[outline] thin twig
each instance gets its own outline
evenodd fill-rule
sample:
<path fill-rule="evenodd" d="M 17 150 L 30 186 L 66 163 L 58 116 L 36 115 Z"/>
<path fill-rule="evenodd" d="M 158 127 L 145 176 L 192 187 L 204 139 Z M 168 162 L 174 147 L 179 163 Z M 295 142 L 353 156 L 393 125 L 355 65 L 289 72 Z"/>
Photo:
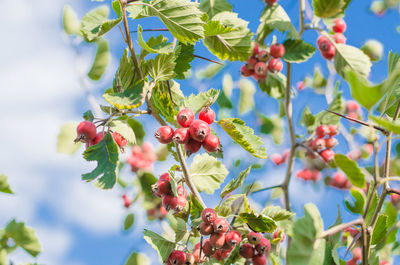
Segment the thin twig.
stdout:
<path fill-rule="evenodd" d="M 399 190 L 392 188 L 387 188 L 386 191 L 388 194 L 392 194 L 392 193 L 400 195 L 400 190 Z"/>
<path fill-rule="evenodd" d="M 278 184 L 280 185 L 276 185 L 263 188 L 258 189 L 251 192 L 249 193 L 252 194 L 260 192 L 269 190 L 277 188 L 282 188 L 282 184 Z"/>
<path fill-rule="evenodd" d="M 158 28 L 154 29 L 144 29 L 141 31 L 145 32 L 160 31 L 169 31 L 169 29 L 165 28 Z M 130 31 L 130 33 L 136 33 L 139 31 L 135 30 L 131 30 L 133 31 Z"/>
<path fill-rule="evenodd" d="M 330 228 L 322 233 L 319 237 L 320 238 L 324 238 L 328 236 L 330 236 L 342 231 L 346 228 L 355 225 L 361 225 L 363 222 L 364 221 L 360 218 L 347 223 L 343 223 Z"/>
<path fill-rule="evenodd" d="M 224 64 L 214 60 L 206 58 L 202 56 L 196 55 L 194 54 L 193 56 L 197 58 L 205 60 L 216 64 L 223 65 L 224 65 Z"/>

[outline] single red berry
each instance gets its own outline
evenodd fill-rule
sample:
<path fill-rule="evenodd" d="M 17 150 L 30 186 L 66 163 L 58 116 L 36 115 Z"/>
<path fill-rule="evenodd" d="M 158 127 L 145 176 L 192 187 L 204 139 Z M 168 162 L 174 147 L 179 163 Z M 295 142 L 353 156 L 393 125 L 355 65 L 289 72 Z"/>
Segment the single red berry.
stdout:
<path fill-rule="evenodd" d="M 258 62 L 255 66 L 254 72 L 257 77 L 256 78 L 257 80 L 264 79 L 267 75 L 267 71 L 268 67 L 267 67 L 266 63 L 262 62 Z"/>
<path fill-rule="evenodd" d="M 188 143 L 189 139 L 190 139 L 189 130 L 186 128 L 177 128 L 179 129 L 175 130 L 173 138 L 172 138 L 174 142 L 175 142 L 179 144 L 184 144 Z"/>
<path fill-rule="evenodd" d="M 88 121 L 83 121 L 79 123 L 77 127 L 77 136 L 75 140 L 74 141 L 76 142 L 80 141 L 85 143 L 89 143 L 88 142 L 96 137 L 96 131 L 97 131 L 96 127 L 92 122 Z"/>
<path fill-rule="evenodd" d="M 178 197 L 182 197 L 187 198 L 187 192 L 183 186 L 179 186 L 178 185 L 177 190 Z"/>
<path fill-rule="evenodd" d="M 328 129 L 329 133 L 328 131 L 329 136 L 334 136 L 338 134 L 339 132 L 338 126 L 336 125 L 329 125 Z"/>
<path fill-rule="evenodd" d="M 258 54 L 259 52 L 259 48 L 258 44 L 254 42 L 253 52 L 253 56 Z"/>
<path fill-rule="evenodd" d="M 328 163 L 334 160 L 334 158 L 335 154 L 333 150 L 329 149 L 326 149 L 324 150 L 319 153 L 323 160 Z"/>
<path fill-rule="evenodd" d="M 271 159 L 277 166 L 285 162 L 284 158 L 279 154 L 276 154 L 276 153 L 272 155 L 271 158 Z"/>
<path fill-rule="evenodd" d="M 195 118 L 193 113 L 190 109 L 185 108 L 181 110 L 180 110 L 177 116 L 177 121 L 181 126 L 186 128 L 190 126 L 190 125 L 194 120 Z"/>
<path fill-rule="evenodd" d="M 168 144 L 171 142 L 174 135 L 174 130 L 169 126 L 162 126 L 155 132 L 155 136 L 158 140 L 160 143 L 164 144 Z"/>
<path fill-rule="evenodd" d="M 278 58 L 274 58 L 270 60 L 268 64 L 268 70 L 273 73 L 280 72 L 282 70 L 283 66 L 283 65 L 282 61 Z"/>
<path fill-rule="evenodd" d="M 334 21 L 335 24 L 332 29 L 333 29 L 334 32 L 338 33 L 342 33 L 346 31 L 347 26 L 345 21 L 341 18 L 336 18 Z"/>
<path fill-rule="evenodd" d="M 223 249 L 218 249 L 220 250 L 216 250 L 216 251 L 213 256 L 215 256 L 213 257 L 219 261 L 223 259 L 226 259 L 230 254 L 232 250 L 232 249 L 225 250 Z"/>
<path fill-rule="evenodd" d="M 189 139 L 189 142 L 184 145 L 184 148 L 186 152 L 187 156 L 191 156 L 190 155 L 195 153 L 199 151 L 202 145 L 202 143 L 197 141 L 193 139 Z"/>
<path fill-rule="evenodd" d="M 177 213 L 183 210 L 186 206 L 188 201 L 187 200 L 185 196 L 180 196 L 178 197 L 177 198 L 177 204 L 175 208 L 173 210 Z"/>
<path fill-rule="evenodd" d="M 128 142 L 122 135 L 117 132 L 113 132 L 112 135 L 114 140 L 117 144 L 118 146 L 122 148 L 122 147 L 126 146 Z"/>
<path fill-rule="evenodd" d="M 266 238 L 262 237 L 260 241 L 256 246 L 255 244 L 255 248 L 257 251 L 257 253 L 262 254 L 268 254 L 270 250 L 271 246 L 271 245 L 270 241 Z"/>
<path fill-rule="evenodd" d="M 322 35 L 318 37 L 317 42 L 317 46 L 320 47 L 323 43 L 328 42 L 329 42 L 329 39 L 325 36 Z"/>
<path fill-rule="evenodd" d="M 272 5 L 276 3 L 278 1 L 276 0 L 265 0 L 265 1 L 267 4 Z"/>
<path fill-rule="evenodd" d="M 321 125 L 317 127 L 315 131 L 316 135 L 318 138 L 322 138 L 326 136 L 325 135 L 329 133 L 329 130 L 327 126 L 325 125 Z"/>
<path fill-rule="evenodd" d="M 227 232 L 229 228 L 229 224 L 227 220 L 225 218 L 219 217 L 220 218 L 216 218 L 214 222 L 213 221 L 214 233 L 223 233 Z"/>
<path fill-rule="evenodd" d="M 169 180 L 159 179 L 156 184 L 154 189 L 156 193 L 157 193 L 163 196 L 172 194 L 171 193 L 171 185 Z"/>
<path fill-rule="evenodd" d="M 256 65 L 258 61 L 257 60 L 255 57 L 250 57 L 247 62 L 246 65 L 249 70 L 253 70 L 255 69 L 255 65 Z"/>
<path fill-rule="evenodd" d="M 335 42 L 338 43 L 342 43 L 342 44 L 346 43 L 346 39 L 347 40 L 345 36 L 343 35 L 345 34 L 339 33 L 335 33 L 334 36 Z"/>
<path fill-rule="evenodd" d="M 252 258 L 254 255 L 255 250 L 252 244 L 246 243 L 239 248 L 239 253 L 243 258 L 248 259 Z"/>
<path fill-rule="evenodd" d="M 330 44 L 327 50 L 326 51 L 322 51 L 322 55 L 325 59 L 330 60 L 335 56 L 336 49 L 334 45 Z"/>
<path fill-rule="evenodd" d="M 332 59 L 335 54 L 335 46 L 330 42 L 328 38 L 324 36 L 320 36 L 317 40 L 317 44 L 324 58 L 328 59 Z"/>
<path fill-rule="evenodd" d="M 267 261 L 265 255 L 261 254 L 259 254 L 255 255 L 252 259 L 252 264 L 255 265 L 266 265 L 267 263 Z"/>
<path fill-rule="evenodd" d="M 360 106 L 357 102 L 353 100 L 350 100 L 346 102 L 346 112 L 359 112 L 360 110 Z"/>
<path fill-rule="evenodd" d="M 226 244 L 230 247 L 234 247 L 240 243 L 242 239 L 242 238 L 239 232 L 232 230 L 228 232 L 227 232 L 225 236 L 225 240 Z"/>
<path fill-rule="evenodd" d="M 396 206 L 400 200 L 400 195 L 398 194 L 394 194 L 396 193 L 392 194 L 390 200 L 392 204 L 392 205 Z"/>
<path fill-rule="evenodd" d="M 170 176 L 168 172 L 161 174 L 159 178 L 159 180 L 165 180 L 170 181 Z"/>
<path fill-rule="evenodd" d="M 353 259 L 357 260 L 361 260 L 362 255 L 362 251 L 361 248 L 357 247 L 358 248 L 353 249 L 352 253 Z"/>
<path fill-rule="evenodd" d="M 204 222 L 208 224 L 212 224 L 217 218 L 217 213 L 211 208 L 205 208 L 202 212 L 201 217 Z"/>
<path fill-rule="evenodd" d="M 204 107 L 203 107 L 199 113 L 199 120 L 201 120 L 209 124 L 211 124 L 215 121 L 216 115 L 214 111 L 208 106 Z"/>
<path fill-rule="evenodd" d="M 206 256 L 210 256 L 214 254 L 215 253 L 215 249 L 211 243 L 209 237 L 207 240 L 206 238 L 203 242 L 202 250 Z"/>
<path fill-rule="evenodd" d="M 260 242 L 263 237 L 262 234 L 257 232 L 252 231 L 247 234 L 247 237 L 250 244 L 256 245 Z"/>
<path fill-rule="evenodd" d="M 285 47 L 281 44 L 278 43 L 276 44 L 271 45 L 270 49 L 270 53 L 272 57 L 277 58 L 283 57 L 285 53 Z"/>
<path fill-rule="evenodd" d="M 337 139 L 333 137 L 328 137 L 330 138 L 325 139 L 325 144 L 326 148 L 330 149 L 336 146 L 338 143 Z"/>
<path fill-rule="evenodd" d="M 129 208 L 131 204 L 131 200 L 124 194 L 123 196 L 122 194 L 122 200 L 123 198 L 125 208 Z"/>
<path fill-rule="evenodd" d="M 261 50 L 256 56 L 257 60 L 261 62 L 267 62 L 269 60 L 270 56 L 270 54 L 265 50 Z"/>
<path fill-rule="evenodd" d="M 209 124 L 202 120 L 196 120 L 190 125 L 189 129 L 190 137 L 199 142 L 203 142 L 205 139 L 210 133 L 210 129 Z"/>
<path fill-rule="evenodd" d="M 213 233 L 213 225 L 211 224 L 209 224 L 205 222 L 201 222 L 199 226 L 199 230 L 200 234 L 205 235 L 209 235 Z"/>
<path fill-rule="evenodd" d="M 247 77 L 251 76 L 252 74 L 253 76 L 254 71 L 247 68 L 247 65 L 243 65 L 240 70 L 242 76 Z"/>
<path fill-rule="evenodd" d="M 178 204 L 178 198 L 173 196 L 174 195 L 167 195 L 162 198 L 162 203 L 164 207 L 168 210 L 175 210 L 177 208 Z"/>
<path fill-rule="evenodd" d="M 314 140 L 313 143 L 313 149 L 316 151 L 320 150 L 325 148 L 326 143 L 324 139 L 320 138 L 318 138 Z"/>
<path fill-rule="evenodd" d="M 212 153 L 220 150 L 220 142 L 219 137 L 213 134 L 209 134 L 206 138 L 202 144 L 203 148 L 207 151 Z"/>
<path fill-rule="evenodd" d="M 103 141 L 103 132 L 101 132 L 97 133 L 97 134 L 94 139 L 93 139 L 89 142 L 89 146 L 95 145 L 99 143 L 102 139 Z"/>
<path fill-rule="evenodd" d="M 210 242 L 213 247 L 217 249 L 218 249 L 222 248 L 225 243 L 225 234 L 223 233 L 212 233 L 210 237 Z"/>
<path fill-rule="evenodd" d="M 186 261 L 186 256 L 185 252 L 176 250 L 174 250 L 170 255 L 167 262 L 168 265 L 184 265 Z"/>
<path fill-rule="evenodd" d="M 311 170 L 307 169 L 302 169 L 304 170 L 301 170 L 296 173 L 296 177 L 298 177 L 299 178 L 308 181 L 306 180 L 311 180 L 312 178 L 312 174 Z"/>

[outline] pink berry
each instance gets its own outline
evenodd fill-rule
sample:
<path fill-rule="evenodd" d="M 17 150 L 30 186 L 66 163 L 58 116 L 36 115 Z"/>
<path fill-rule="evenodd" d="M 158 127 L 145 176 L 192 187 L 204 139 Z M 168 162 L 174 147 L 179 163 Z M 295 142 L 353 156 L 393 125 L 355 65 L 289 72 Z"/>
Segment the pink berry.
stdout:
<path fill-rule="evenodd" d="M 335 42 L 338 43 L 342 43 L 342 44 L 346 43 L 346 36 L 345 38 L 344 34 L 340 33 L 335 33 L 334 36 Z"/>
<path fill-rule="evenodd" d="M 285 239 L 285 233 L 281 230 L 279 229 L 275 231 L 273 235 L 274 240 L 275 239 L 280 238 L 280 240 L 282 243 Z"/>
<path fill-rule="evenodd" d="M 178 197 L 177 198 L 177 204 L 175 208 L 173 210 L 177 213 L 183 210 L 186 206 L 188 201 L 187 200 L 185 196 L 180 196 Z"/>
<path fill-rule="evenodd" d="M 203 142 L 210 133 L 210 129 L 209 124 L 202 120 L 197 120 L 193 121 L 189 128 L 190 137 L 199 142 Z"/>
<path fill-rule="evenodd" d="M 188 143 L 190 138 L 189 131 L 187 128 L 177 128 L 179 129 L 175 130 L 173 138 L 172 138 L 174 142 L 178 143 L 179 144 L 184 144 Z"/>
<path fill-rule="evenodd" d="M 202 144 L 203 148 L 207 151 L 212 153 L 220 150 L 220 142 L 219 137 L 213 134 L 209 134 L 206 138 Z"/>
<path fill-rule="evenodd" d="M 329 125 L 328 129 L 329 133 L 328 131 L 329 136 L 334 136 L 338 134 L 339 130 L 337 125 Z"/>
<path fill-rule="evenodd" d="M 214 254 L 215 253 L 215 249 L 211 243 L 211 240 L 208 238 L 207 240 L 206 238 L 203 242 L 202 250 L 206 256 L 210 256 Z"/>
<path fill-rule="evenodd" d="M 270 49 L 270 53 L 272 57 L 277 58 L 283 57 L 285 53 L 285 47 L 281 44 L 275 44 L 271 45 Z"/>
<path fill-rule="evenodd" d="M 330 138 L 325 139 L 325 145 L 327 149 L 330 149 L 336 146 L 338 143 L 337 139 L 333 137 L 328 137 Z M 321 140 L 323 140 L 322 138 Z"/>
<path fill-rule="evenodd" d="M 216 251 L 213 256 L 215 256 L 213 257 L 219 261 L 223 259 L 226 259 L 230 254 L 232 250 L 232 249 L 225 250 L 223 249 L 218 249 L 220 250 L 216 250 Z"/>
<path fill-rule="evenodd" d="M 190 155 L 195 153 L 199 151 L 202 145 L 202 143 L 197 141 L 193 139 L 189 139 L 189 142 L 184 145 L 184 148 L 186 152 L 187 156 L 191 156 Z"/>
<path fill-rule="evenodd" d="M 122 194 L 122 200 L 123 198 L 125 208 L 129 208 L 131 204 L 131 200 L 124 194 L 123 196 Z"/>
<path fill-rule="evenodd" d="M 201 222 L 199 226 L 199 230 L 200 234 L 205 235 L 209 235 L 213 233 L 213 225 L 211 224 L 209 224 L 205 222 Z"/>
<path fill-rule="evenodd" d="M 280 72 L 282 70 L 283 66 L 283 65 L 282 61 L 278 58 L 274 58 L 270 60 L 268 64 L 268 70 L 273 73 Z"/>
<path fill-rule="evenodd" d="M 317 40 L 317 43 L 318 47 L 320 50 L 323 57 L 329 60 L 332 59 L 335 54 L 335 46 L 330 42 L 328 38 L 324 36 L 320 36 Z"/>
<path fill-rule="evenodd" d="M 362 251 L 360 247 L 359 249 L 358 247 L 354 249 L 353 249 L 352 253 L 353 259 L 357 260 L 361 260 L 362 255 Z"/>
<path fill-rule="evenodd" d="M 267 67 L 266 63 L 262 62 L 258 62 L 255 66 L 254 73 L 256 77 L 254 77 L 258 80 L 263 79 L 267 76 L 267 71 L 268 67 Z"/>
<path fill-rule="evenodd" d="M 193 122 L 195 118 L 193 112 L 189 109 L 185 108 L 181 110 L 180 110 L 177 116 L 177 121 L 181 126 L 185 128 L 189 127 L 192 122 Z"/>
<path fill-rule="evenodd" d="M 178 198 L 173 196 L 174 195 L 167 195 L 162 198 L 162 203 L 164 207 L 168 210 L 175 210 L 177 208 L 178 204 Z"/>
<path fill-rule="evenodd" d="M 332 29 L 333 29 L 334 32 L 338 33 L 342 33 L 346 31 L 347 26 L 345 21 L 341 18 L 336 18 L 334 21 L 335 24 Z"/>
<path fill-rule="evenodd" d="M 233 247 L 237 245 L 241 242 L 242 238 L 239 232 L 232 230 L 228 232 L 227 231 L 225 238 L 226 244 L 231 247 Z"/>
<path fill-rule="evenodd" d="M 257 65 L 257 59 L 253 57 L 252 57 L 250 58 L 249 58 L 246 64 L 246 65 L 249 70 L 254 70 L 255 68 L 256 63 Z"/>
<path fill-rule="evenodd" d="M 333 150 L 329 149 L 326 149 L 324 150 L 319 153 L 323 160 L 328 163 L 334 160 L 334 158 L 335 154 Z"/>
<path fill-rule="evenodd" d="M 186 256 L 185 252 L 176 250 L 174 250 L 170 255 L 167 262 L 168 265 L 184 265 L 186 261 Z"/>
<path fill-rule="evenodd" d="M 360 110 L 360 106 L 357 102 L 353 100 L 350 100 L 346 102 L 346 111 L 349 112 L 359 112 Z"/>
<path fill-rule="evenodd" d="M 174 130 L 169 126 L 162 126 L 155 132 L 155 136 L 160 143 L 164 144 L 168 144 L 172 142 L 172 139 L 174 134 Z"/>
<path fill-rule="evenodd" d="M 314 140 L 313 143 L 313 149 L 317 151 L 322 149 L 325 148 L 326 144 L 325 140 L 321 138 L 318 138 Z"/>
<path fill-rule="evenodd" d="M 252 264 L 255 265 L 266 265 L 267 263 L 267 261 L 265 255 L 261 254 L 259 254 L 255 255 L 252 259 Z"/>
<path fill-rule="evenodd" d="M 103 141 L 103 132 L 101 132 L 97 133 L 97 134 L 94 139 L 93 139 L 89 142 L 89 146 L 95 145 L 99 143 L 102 139 Z"/>
<path fill-rule="evenodd" d="M 251 74 L 252 76 L 254 72 L 255 71 L 248 69 L 247 65 L 243 65 L 240 70 L 242 76 L 247 77 L 251 76 Z"/>
<path fill-rule="evenodd" d="M 334 45 L 330 44 L 327 50 L 326 51 L 322 51 L 322 55 L 325 59 L 330 60 L 335 56 L 336 49 Z"/>
<path fill-rule="evenodd" d="M 155 191 L 159 194 L 163 196 L 172 194 L 171 193 L 171 186 L 170 181 L 165 180 L 163 179 L 159 179 L 156 184 L 155 187 Z"/>
<path fill-rule="evenodd" d="M 223 233 L 213 233 L 210 237 L 210 242 L 213 247 L 217 249 L 218 249 L 222 248 L 225 243 L 225 234 Z"/>
<path fill-rule="evenodd" d="M 211 208 L 205 208 L 202 212 L 201 217 L 204 222 L 208 224 L 212 224 L 216 219 L 217 217 L 217 213 Z"/>
<path fill-rule="evenodd" d="M 96 127 L 92 122 L 88 121 L 83 121 L 79 123 L 77 127 L 77 138 L 73 141 L 77 142 L 80 141 L 85 143 L 89 143 L 88 142 L 96 137 L 96 131 L 97 131 Z"/>
<path fill-rule="evenodd" d="M 119 147 L 123 147 L 127 145 L 128 141 L 121 135 L 117 132 L 113 132 L 112 135 L 114 140 L 117 144 Z"/>
<path fill-rule="evenodd" d="M 325 125 L 321 125 L 317 127 L 315 132 L 317 137 L 320 138 L 326 137 L 324 136 L 329 133 L 329 130 L 327 126 Z"/>
<path fill-rule="evenodd" d="M 268 61 L 270 57 L 270 54 L 265 50 L 261 50 L 256 56 L 257 60 L 261 62 L 265 62 L 264 63 Z"/>
<path fill-rule="evenodd" d="M 271 246 L 271 245 L 270 241 L 266 238 L 262 237 L 260 241 L 256 246 L 255 244 L 255 248 L 257 251 L 257 253 L 262 254 L 268 254 L 270 250 Z"/>
<path fill-rule="evenodd" d="M 280 154 L 276 154 L 276 153 L 272 155 L 271 158 L 271 159 L 277 166 L 283 163 L 284 163 L 285 160 L 284 159 Z"/>
<path fill-rule="evenodd" d="M 261 239 L 263 238 L 262 234 L 257 232 L 252 231 L 248 233 L 247 236 L 249 243 L 253 244 L 254 245 L 258 245 L 256 244 L 260 243 Z"/>
<path fill-rule="evenodd" d="M 199 120 L 201 120 L 209 124 L 212 124 L 215 120 L 216 116 L 215 112 L 209 107 L 207 106 L 203 108 L 202 108 L 200 112 L 199 113 Z"/>
<path fill-rule="evenodd" d="M 243 258 L 248 259 L 252 258 L 254 255 L 255 250 L 252 244 L 246 243 L 239 248 L 239 253 Z"/>
<path fill-rule="evenodd" d="M 214 222 L 213 221 L 214 233 L 223 233 L 227 232 L 229 228 L 229 224 L 227 220 L 225 218 L 219 217 L 221 218 L 216 218 Z"/>

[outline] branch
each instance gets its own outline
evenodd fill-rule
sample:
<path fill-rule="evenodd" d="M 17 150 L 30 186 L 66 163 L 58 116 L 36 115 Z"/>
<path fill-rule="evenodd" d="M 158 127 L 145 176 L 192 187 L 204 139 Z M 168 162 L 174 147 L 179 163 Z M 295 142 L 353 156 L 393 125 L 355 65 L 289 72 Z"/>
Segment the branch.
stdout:
<path fill-rule="evenodd" d="M 251 194 L 256 193 L 269 190 L 277 188 L 282 188 L 282 184 L 278 184 L 280 185 L 276 185 L 267 187 L 252 191 L 252 192 L 249 193 Z"/>
<path fill-rule="evenodd" d="M 194 54 L 193 56 L 197 58 L 199 58 L 213 63 L 221 65 L 225 65 L 224 64 L 210 59 L 197 55 Z"/>
<path fill-rule="evenodd" d="M 400 195 L 400 190 L 399 190 L 392 188 L 387 188 L 386 191 L 388 194 L 392 194 L 392 193 Z"/>
<path fill-rule="evenodd" d="M 305 0 L 299 0 L 299 11 L 300 25 L 299 34 L 302 35 L 304 31 L 304 18 L 305 4 Z"/>
<path fill-rule="evenodd" d="M 360 218 L 347 223 L 343 223 L 330 228 L 322 233 L 320 237 L 318 238 L 324 238 L 328 236 L 330 236 L 342 231 L 346 228 L 355 225 L 360 225 L 363 223 L 363 219 Z"/>

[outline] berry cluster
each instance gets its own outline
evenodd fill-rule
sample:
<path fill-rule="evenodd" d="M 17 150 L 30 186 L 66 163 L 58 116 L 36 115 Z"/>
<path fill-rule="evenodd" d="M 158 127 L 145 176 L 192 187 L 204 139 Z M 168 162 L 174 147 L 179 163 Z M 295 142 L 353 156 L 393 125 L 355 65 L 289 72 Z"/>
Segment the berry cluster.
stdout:
<path fill-rule="evenodd" d="M 175 130 L 169 126 L 162 126 L 155 132 L 155 136 L 161 144 L 168 144 L 173 141 L 179 144 L 183 144 L 187 154 L 189 156 L 199 151 L 202 146 L 207 152 L 217 152 L 221 150 L 219 137 L 211 133 L 210 125 L 215 121 L 216 114 L 208 105 L 199 112 L 199 119 L 195 121 L 195 117 L 192 111 L 186 108 L 179 111 L 177 117 L 177 121 L 182 127 Z"/>
<path fill-rule="evenodd" d="M 359 119 L 361 115 L 361 108 L 359 104 L 355 101 L 354 100 L 350 100 L 346 102 L 346 105 L 345 112 L 348 117 L 355 119 Z"/>
<path fill-rule="evenodd" d="M 307 143 L 310 148 L 314 151 L 319 153 L 320 157 L 327 163 L 331 162 L 334 158 L 335 153 L 331 148 L 335 147 L 338 143 L 337 139 L 333 137 L 338 134 L 338 127 L 335 125 L 331 125 L 327 126 L 325 125 L 321 125 L 316 128 L 315 132 L 316 138 L 311 140 Z M 316 155 L 314 153 L 309 151 L 307 154 L 310 158 L 315 159 Z M 326 139 L 325 136 L 329 136 Z"/>
<path fill-rule="evenodd" d="M 241 235 L 237 231 L 233 230 L 228 231 L 230 226 L 227 220 L 222 217 L 218 217 L 216 212 L 212 208 L 207 208 L 202 211 L 201 218 L 203 219 L 198 228 L 199 232 L 204 236 L 211 236 L 203 241 L 202 248 L 204 255 L 208 257 L 213 256 L 218 260 L 224 259 L 228 257 L 233 249 L 240 243 L 242 239 Z"/>
<path fill-rule="evenodd" d="M 324 58 L 329 60 L 333 58 L 335 54 L 336 50 L 336 48 L 326 36 L 320 36 L 317 40 L 317 45 L 321 53 Z M 346 30 L 346 25 L 345 21 L 341 18 L 338 18 L 334 20 L 334 26 L 331 28 L 334 33 L 333 37 L 336 43 L 344 43 L 346 42 L 346 38 L 343 34 Z"/>
<path fill-rule="evenodd" d="M 275 44 L 271 45 L 269 52 L 266 50 L 260 50 L 257 44 L 255 45 L 252 56 L 247 60 L 246 64 L 241 67 L 241 74 L 246 77 L 253 76 L 254 79 L 259 80 L 264 80 L 267 76 L 269 71 L 273 73 L 281 71 L 283 67 L 283 63 L 280 57 L 283 57 L 285 53 L 285 47 L 281 44 Z M 270 59 L 271 55 L 273 58 Z"/>
<path fill-rule="evenodd" d="M 252 231 L 247 234 L 247 238 L 249 243 L 242 244 L 242 245 L 239 250 L 239 253 L 243 258 L 252 260 L 252 264 L 257 265 L 263 265 L 267 264 L 266 254 L 267 255 L 268 255 L 271 248 L 271 244 L 269 240 L 266 238 L 260 233 L 254 232 Z"/>
<path fill-rule="evenodd" d="M 185 207 L 187 203 L 187 192 L 183 186 L 177 186 L 177 193 L 178 197 L 175 197 L 172 191 L 170 180 L 170 176 L 169 173 L 165 173 L 160 176 L 158 181 L 152 187 L 154 195 L 162 198 L 162 204 L 166 210 L 172 210 L 176 212 L 182 211 Z"/>
<path fill-rule="evenodd" d="M 349 189 L 353 186 L 352 185 L 351 183 L 344 174 L 340 172 L 336 172 L 330 180 L 329 178 L 328 185 L 339 189 L 349 190 L 347 189 Z"/>
<path fill-rule="evenodd" d="M 92 122 L 88 121 L 81 121 L 77 127 L 77 136 L 75 140 L 73 141 L 78 142 L 80 142 L 78 141 L 85 143 L 87 147 L 98 144 L 103 138 L 103 132 L 98 132 L 97 134 L 97 129 L 96 127 Z M 127 145 L 128 141 L 122 136 L 118 133 L 113 131 L 112 135 L 115 141 L 121 149 L 122 150 Z"/>
<path fill-rule="evenodd" d="M 153 162 L 157 159 L 157 155 L 153 152 L 153 147 L 151 143 L 144 143 L 141 147 L 138 145 L 133 146 L 132 149 L 132 153 L 130 157 L 128 157 L 127 161 L 131 166 L 131 170 L 134 172 L 138 171 L 139 169 L 147 171 L 151 171 L 152 170 Z"/>

